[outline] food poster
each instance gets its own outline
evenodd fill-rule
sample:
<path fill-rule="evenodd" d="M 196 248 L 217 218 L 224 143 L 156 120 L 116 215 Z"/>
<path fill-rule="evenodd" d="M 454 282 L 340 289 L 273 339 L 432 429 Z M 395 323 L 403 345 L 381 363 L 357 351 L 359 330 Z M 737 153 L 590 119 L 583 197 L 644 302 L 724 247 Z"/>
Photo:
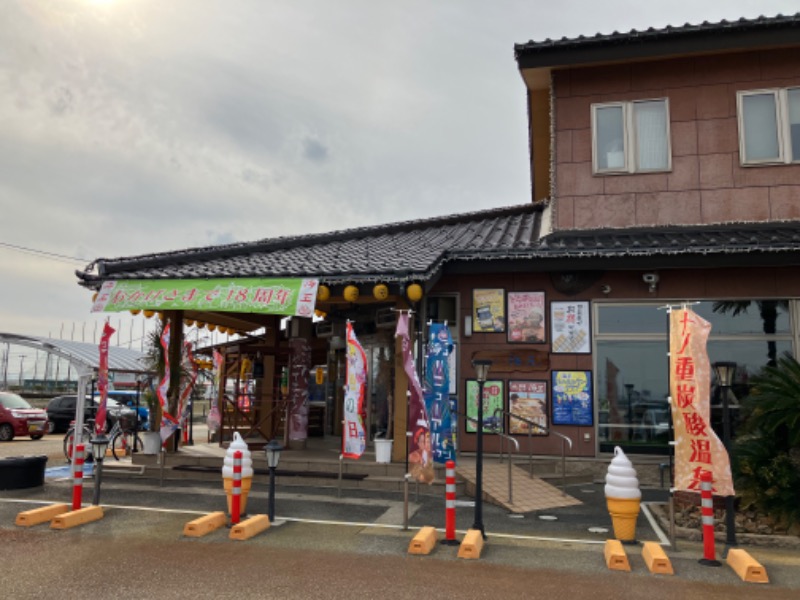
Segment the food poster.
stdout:
<path fill-rule="evenodd" d="M 589 302 L 583 301 L 553 301 L 551 307 L 552 353 L 591 353 L 591 348 L 589 308 Z"/>
<path fill-rule="evenodd" d="M 513 415 L 517 415 L 544 428 L 548 428 L 547 409 L 547 383 L 543 381 L 509 381 L 509 412 Z M 525 434 L 530 433 L 534 435 L 547 435 L 546 429 L 542 429 L 511 416 L 509 424 L 510 434 Z"/>
<path fill-rule="evenodd" d="M 473 292 L 473 332 L 490 332 L 501 333 L 505 331 L 505 294 L 503 289 L 475 289 Z"/>
<path fill-rule="evenodd" d="M 552 376 L 552 420 L 554 425 L 593 425 L 593 400 L 591 371 L 553 371 Z"/>
<path fill-rule="evenodd" d="M 545 310 L 545 292 L 508 292 L 508 341 L 512 343 L 546 343 Z"/>
<path fill-rule="evenodd" d="M 485 433 L 504 433 L 504 420 L 502 414 L 495 415 L 495 410 L 504 408 L 504 398 L 503 381 L 486 381 L 483 387 L 483 421 Z M 477 380 L 468 380 L 466 383 L 467 397 L 466 416 L 467 414 L 466 433 L 477 433 L 478 406 L 477 402 L 479 386 Z"/>

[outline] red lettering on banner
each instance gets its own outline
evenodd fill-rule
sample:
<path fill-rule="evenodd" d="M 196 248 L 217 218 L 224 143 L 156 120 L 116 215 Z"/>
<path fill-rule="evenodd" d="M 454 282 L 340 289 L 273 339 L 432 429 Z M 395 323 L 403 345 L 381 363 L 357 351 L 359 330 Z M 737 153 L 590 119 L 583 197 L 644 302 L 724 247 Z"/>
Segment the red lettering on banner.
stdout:
<path fill-rule="evenodd" d="M 148 301 L 152 301 L 160 298 L 164 292 L 163 288 L 158 290 L 155 290 L 148 293 L 146 297 L 147 302 Z"/>
<path fill-rule="evenodd" d="M 288 302 L 289 296 L 289 291 L 285 289 L 282 289 L 276 292 L 277 300 L 280 305 L 284 305 Z"/>
<path fill-rule="evenodd" d="M 709 440 L 695 439 L 691 441 L 691 446 L 692 452 L 690 462 L 696 462 L 708 464 L 712 464 L 711 445 Z"/>
<path fill-rule="evenodd" d="M 237 292 L 235 300 L 238 302 L 245 302 L 247 299 L 248 289 L 246 288 L 242 288 L 237 291 Z"/>
<path fill-rule="evenodd" d="M 179 293 L 178 290 L 171 290 L 173 291 L 167 293 L 164 298 L 167 301 L 174 301 L 177 297 Z"/>
<path fill-rule="evenodd" d="M 311 302 L 313 297 L 313 294 L 309 293 L 303 293 L 300 299 L 301 302 Z"/>
<path fill-rule="evenodd" d="M 186 294 L 185 293 L 181 299 L 185 302 L 189 302 L 193 301 L 199 291 L 195 288 L 191 288 Z"/>
<path fill-rule="evenodd" d="M 258 303 L 267 304 L 271 302 L 273 291 L 272 289 L 257 288 L 255 291 L 254 301 Z"/>
<path fill-rule="evenodd" d="M 682 332 L 685 334 L 687 329 L 688 325 L 696 322 L 693 319 L 689 318 L 689 314 L 688 311 L 684 311 L 683 317 L 681 322 L 683 326 Z"/>
<path fill-rule="evenodd" d="M 111 302 L 114 303 L 123 302 L 125 299 L 125 295 L 123 292 L 119 291 L 113 295 Z"/>
<path fill-rule="evenodd" d="M 679 380 L 694 380 L 695 370 L 694 361 L 692 357 L 683 357 L 677 359 L 676 362 L 675 374 Z"/>
<path fill-rule="evenodd" d="M 349 436 L 354 437 L 352 438 L 357 438 L 358 436 L 359 431 L 358 430 L 357 423 L 353 422 L 354 421 L 350 421 L 346 424 L 348 424 L 348 428 Z"/>
<path fill-rule="evenodd" d="M 679 354 L 683 354 L 689 344 L 691 336 L 687 334 L 682 337 L 684 338 L 683 339 L 682 344 L 678 353 Z"/>
<path fill-rule="evenodd" d="M 682 413 L 687 431 L 690 435 L 701 437 L 707 437 L 706 425 L 701 416 L 696 413 Z"/>
<path fill-rule="evenodd" d="M 693 384 L 682 384 L 680 385 L 676 385 L 677 396 L 676 401 L 679 408 L 686 408 L 694 403 L 696 389 Z"/>
<path fill-rule="evenodd" d="M 701 479 L 704 473 L 711 473 L 707 470 L 700 466 L 697 466 L 692 472 L 692 481 L 687 487 L 692 490 L 700 489 Z"/>
<path fill-rule="evenodd" d="M 212 301 L 216 299 L 219 295 L 219 290 L 213 290 L 206 294 L 205 299 L 207 301 Z"/>
<path fill-rule="evenodd" d="M 143 296 L 142 292 L 138 291 L 133 291 L 128 298 L 129 301 L 133 302 L 138 300 Z"/>

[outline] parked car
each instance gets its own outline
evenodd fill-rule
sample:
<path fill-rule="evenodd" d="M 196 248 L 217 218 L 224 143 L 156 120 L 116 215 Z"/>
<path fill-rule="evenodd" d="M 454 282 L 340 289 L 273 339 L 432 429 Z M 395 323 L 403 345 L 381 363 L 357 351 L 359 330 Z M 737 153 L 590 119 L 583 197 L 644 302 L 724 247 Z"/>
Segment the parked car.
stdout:
<path fill-rule="evenodd" d="M 139 420 L 139 429 L 144 430 L 148 428 L 149 422 L 149 410 L 146 405 L 143 397 L 136 390 L 108 390 L 107 397 L 109 401 L 113 400 L 120 404 L 124 405 L 137 412 Z M 94 400 L 99 402 L 99 394 L 95 394 Z"/>
<path fill-rule="evenodd" d="M 44 410 L 35 408 L 19 395 L 8 392 L 0 392 L 0 441 L 10 441 L 16 436 L 24 436 L 28 435 L 35 440 L 42 438 L 47 431 L 47 415 Z"/>
<path fill-rule="evenodd" d="M 77 395 L 64 395 L 51 399 L 47 407 L 47 418 L 51 424 L 51 432 L 66 432 L 71 422 L 75 420 Z M 127 419 L 133 421 L 137 412 L 111 398 L 107 398 L 107 428 L 111 427 L 120 418 Z M 84 420 L 95 419 L 98 405 L 95 399 L 86 398 L 84 405 Z"/>

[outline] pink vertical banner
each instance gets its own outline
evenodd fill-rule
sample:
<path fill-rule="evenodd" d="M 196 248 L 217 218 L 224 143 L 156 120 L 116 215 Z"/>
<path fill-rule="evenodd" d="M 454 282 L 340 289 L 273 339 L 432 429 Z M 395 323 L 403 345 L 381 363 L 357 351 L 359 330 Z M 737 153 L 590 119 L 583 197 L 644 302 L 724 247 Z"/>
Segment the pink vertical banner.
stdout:
<path fill-rule="evenodd" d="M 110 338 L 116 330 L 112 328 L 107 320 L 104 326 L 99 346 L 98 388 L 100 395 L 100 400 L 95 419 L 95 432 L 99 434 L 105 430 L 107 411 L 108 377 L 108 358 Z"/>
<path fill-rule="evenodd" d="M 311 364 L 311 348 L 306 339 L 300 338 L 290 339 L 289 397 L 290 405 L 289 439 L 295 441 L 305 441 L 308 436 L 308 381 Z"/>
<path fill-rule="evenodd" d="M 366 444 L 364 422 L 364 390 L 366 382 L 367 372 L 366 355 L 353 330 L 352 324 L 348 321 L 346 330 L 347 344 L 347 362 L 344 407 L 343 453 L 344 457 L 358 459 L 363 454 Z"/>
<path fill-rule="evenodd" d="M 418 376 L 412 351 L 409 333 L 409 317 L 408 312 L 401 312 L 399 316 L 395 335 L 401 339 L 403 365 L 409 382 L 408 399 L 408 420 L 407 431 L 411 432 L 408 448 L 409 473 L 418 481 L 425 483 L 431 483 L 435 478 L 431 445 L 430 423 L 424 402 L 421 384 Z"/>

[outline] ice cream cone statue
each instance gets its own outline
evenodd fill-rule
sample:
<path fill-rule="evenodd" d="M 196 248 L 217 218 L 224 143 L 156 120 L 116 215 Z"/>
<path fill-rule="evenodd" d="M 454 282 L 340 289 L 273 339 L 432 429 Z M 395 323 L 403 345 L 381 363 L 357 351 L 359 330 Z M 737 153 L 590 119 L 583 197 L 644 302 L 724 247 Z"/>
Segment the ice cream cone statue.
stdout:
<path fill-rule="evenodd" d="M 233 440 L 227 450 L 222 469 L 222 474 L 227 500 L 228 514 L 231 514 L 232 508 L 232 495 L 234 471 L 234 454 L 237 450 L 242 452 L 242 470 L 240 504 L 240 512 L 242 515 L 246 514 L 246 510 L 247 500 L 252 481 L 253 471 L 251 454 L 246 443 L 242 438 L 238 432 L 234 432 Z"/>
<path fill-rule="evenodd" d="M 605 493 L 607 501 L 607 506 L 612 520 L 615 538 L 623 542 L 634 542 L 635 538 L 637 518 L 640 510 L 641 496 L 637 474 L 630 461 L 620 447 L 615 447 L 614 456 L 608 468 L 606 478 Z"/>

